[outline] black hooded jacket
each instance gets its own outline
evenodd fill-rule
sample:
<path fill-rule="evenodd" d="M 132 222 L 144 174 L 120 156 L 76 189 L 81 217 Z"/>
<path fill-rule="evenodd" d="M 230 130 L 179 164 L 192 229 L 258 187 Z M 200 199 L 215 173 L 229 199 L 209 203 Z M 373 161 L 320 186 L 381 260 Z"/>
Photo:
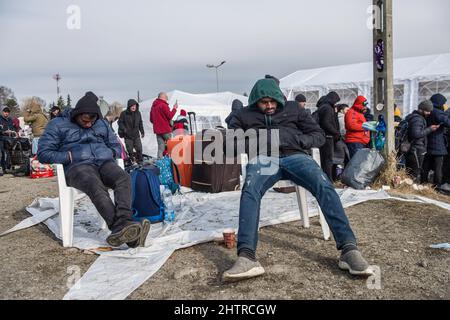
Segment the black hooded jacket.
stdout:
<path fill-rule="evenodd" d="M 298 108 L 297 103 L 288 103 L 284 106 L 279 105 L 274 115 L 267 115 L 261 112 L 256 106 L 252 106 L 242 109 L 233 117 L 229 126 L 230 129 L 242 129 L 246 131 L 250 129 L 279 129 L 280 145 L 279 151 L 281 157 L 297 153 L 307 153 L 312 148 L 320 148 L 325 142 L 325 136 L 323 131 L 313 120 L 310 113 L 303 109 Z M 270 146 L 267 147 L 270 151 Z M 268 141 L 270 144 L 270 137 Z"/>
<path fill-rule="evenodd" d="M 119 126 L 118 133 L 121 138 L 130 139 L 140 138 L 140 133 L 144 136 L 144 131 L 141 113 L 140 114 L 139 108 L 139 104 L 134 99 L 130 99 L 127 104 L 127 107 L 126 111 L 122 112 L 119 119 L 118 124 Z M 130 111 L 130 107 L 133 105 L 137 105 L 137 108 L 135 112 Z"/>
<path fill-rule="evenodd" d="M 411 114 L 407 116 L 405 120 L 408 122 L 408 140 L 411 144 L 411 149 L 412 151 L 416 150 L 420 152 L 426 152 L 427 148 L 427 137 L 432 131 L 430 127 L 427 127 L 427 122 L 425 118 L 416 110 Z"/>
<path fill-rule="evenodd" d="M 337 140 L 340 136 L 340 130 L 338 116 L 336 112 L 334 106 L 341 100 L 338 94 L 334 92 L 330 92 L 329 94 L 323 97 L 317 102 L 319 122 L 320 127 L 324 130 L 326 136 L 332 136 Z"/>
<path fill-rule="evenodd" d="M 228 117 L 225 120 L 226 123 L 229 128 L 229 126 L 231 121 L 233 117 L 237 112 L 243 108 L 243 104 L 240 100 L 236 99 L 232 102 L 232 110 Z"/>

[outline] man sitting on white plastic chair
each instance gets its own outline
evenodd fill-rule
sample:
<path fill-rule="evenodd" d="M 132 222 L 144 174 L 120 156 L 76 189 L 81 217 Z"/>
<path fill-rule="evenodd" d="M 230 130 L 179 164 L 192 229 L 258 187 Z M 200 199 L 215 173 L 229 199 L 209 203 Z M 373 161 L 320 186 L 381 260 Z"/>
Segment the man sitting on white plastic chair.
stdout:
<path fill-rule="evenodd" d="M 150 228 L 150 222 L 145 219 L 140 223 L 132 220 L 131 199 L 131 183 L 129 175 L 115 163 L 115 158 L 121 158 L 121 146 L 116 136 L 106 121 L 102 119 L 102 114 L 97 103 L 98 99 L 92 92 L 88 92 L 85 96 L 80 99 L 73 110 L 67 110 L 59 117 L 52 120 L 45 129 L 44 135 L 40 138 L 38 150 L 38 158 L 41 163 L 56 164 L 63 164 L 68 186 L 75 188 L 87 194 L 100 214 L 106 222 L 112 233 L 106 238 L 107 243 L 113 247 L 118 247 L 126 243 L 130 247 L 143 246 Z M 108 188 L 113 189 L 115 204 L 110 197 Z"/>
<path fill-rule="evenodd" d="M 321 147 L 325 142 L 325 136 L 322 130 L 314 121 L 309 113 L 295 106 L 286 105 L 283 94 L 274 80 L 270 79 L 258 80 L 249 97 L 249 106 L 238 112 L 229 125 L 229 129 L 241 129 L 245 132 L 257 131 L 256 136 L 261 139 L 261 135 L 268 134 L 275 137 L 277 133 L 271 130 L 278 130 L 279 140 L 275 148 L 272 144 L 272 138 L 266 138 L 270 145 L 266 145 L 271 154 L 257 149 L 258 154 L 249 155 L 250 159 L 240 201 L 238 239 L 238 259 L 232 268 L 224 272 L 223 281 L 235 281 L 250 278 L 264 274 L 264 269 L 256 259 L 256 253 L 261 200 L 266 191 L 280 180 L 290 180 L 311 192 L 318 202 L 329 225 L 341 254 L 339 261 L 339 267 L 355 275 L 369 275 L 373 274 L 372 270 L 357 248 L 357 242 L 344 211 L 340 199 L 331 182 L 318 165 L 306 152 L 308 149 Z M 248 144 L 260 145 L 261 141 Z"/>

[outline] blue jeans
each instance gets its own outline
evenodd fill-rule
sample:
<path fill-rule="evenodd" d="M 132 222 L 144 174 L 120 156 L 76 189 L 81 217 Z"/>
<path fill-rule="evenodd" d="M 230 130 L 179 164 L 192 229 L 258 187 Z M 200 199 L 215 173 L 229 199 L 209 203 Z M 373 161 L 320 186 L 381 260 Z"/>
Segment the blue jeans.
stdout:
<path fill-rule="evenodd" d="M 239 217 L 238 244 L 237 249 L 247 248 L 256 251 L 258 239 L 258 228 L 260 216 L 260 210 L 261 200 L 266 191 L 271 188 L 274 184 L 280 180 L 289 180 L 311 192 L 318 202 L 320 206 L 333 235 L 337 245 L 337 249 L 341 250 L 343 246 L 350 243 L 356 245 L 356 239 L 351 228 L 338 195 L 329 179 L 323 172 L 317 163 L 309 156 L 305 154 L 296 154 L 282 158 L 276 158 L 264 156 L 260 156 L 256 159 L 252 160 L 247 166 L 246 180 L 241 195 Z"/>
<path fill-rule="evenodd" d="M 349 151 L 350 159 L 353 158 L 353 157 L 358 151 L 367 147 L 366 145 L 359 143 L 347 143 L 347 146 Z"/>

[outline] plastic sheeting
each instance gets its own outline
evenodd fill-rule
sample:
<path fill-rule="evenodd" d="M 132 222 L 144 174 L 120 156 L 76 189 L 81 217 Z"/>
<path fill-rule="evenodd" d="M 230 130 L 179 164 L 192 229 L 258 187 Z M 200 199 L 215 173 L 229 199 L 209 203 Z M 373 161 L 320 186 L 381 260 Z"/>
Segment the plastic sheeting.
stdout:
<path fill-rule="evenodd" d="M 163 266 L 165 262 L 175 250 L 222 238 L 222 230 L 229 228 L 237 229 L 240 191 L 217 194 L 207 194 L 192 192 L 177 196 L 174 200 L 177 211 L 176 223 L 169 225 L 159 224 L 153 225 L 144 248 L 129 249 L 125 247 L 109 252 L 97 251 L 100 256 L 76 284 L 69 291 L 63 299 L 124 299 L 148 279 Z M 94 249 L 107 246 L 105 239 L 109 232 L 101 229 L 99 217 L 88 197 L 77 200 L 74 221 L 74 246 L 80 249 Z M 260 227 L 301 220 L 295 194 L 282 194 L 269 191 L 262 199 Z M 4 234 L 44 222 L 55 235 L 60 238 L 58 209 L 58 199 L 43 198 L 36 200 L 27 210 L 33 215 Z M 414 196 L 407 198 L 393 198 L 383 191 L 357 191 L 352 189 L 338 190 L 344 208 L 372 200 L 393 199 L 434 204 L 450 211 L 450 205 L 435 200 Z M 311 217 L 317 215 L 317 202 L 308 194 L 308 209 Z"/>

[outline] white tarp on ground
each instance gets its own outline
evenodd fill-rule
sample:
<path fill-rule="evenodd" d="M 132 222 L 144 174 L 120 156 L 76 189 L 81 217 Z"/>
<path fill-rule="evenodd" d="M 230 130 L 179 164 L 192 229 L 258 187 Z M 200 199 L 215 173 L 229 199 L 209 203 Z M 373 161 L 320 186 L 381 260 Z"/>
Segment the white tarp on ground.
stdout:
<path fill-rule="evenodd" d="M 359 95 L 363 95 L 371 101 L 371 89 L 373 82 L 373 65 L 371 61 L 366 63 L 361 63 L 304 70 L 300 70 L 289 75 L 281 79 L 280 87 L 291 100 L 297 92 L 319 91 L 319 96 L 327 94 L 330 90 L 349 89 L 357 89 Z M 394 85 L 404 85 L 403 103 L 399 102 L 403 107 L 403 111 L 405 115 L 415 110 L 418 104 L 419 96 L 418 91 L 420 82 L 450 80 L 450 53 L 444 54 L 406 58 L 394 59 Z M 444 95 L 449 92 L 448 88 L 441 88 L 439 89 Z"/>
<path fill-rule="evenodd" d="M 115 250 L 108 252 L 97 251 L 100 256 L 83 276 L 66 295 L 64 299 L 124 299 L 161 268 L 165 262 L 175 250 L 222 238 L 222 231 L 227 228 L 237 229 L 240 191 L 217 194 L 208 194 L 192 192 L 174 197 L 177 213 L 176 223 L 168 226 L 161 224 L 153 225 L 145 248 Z M 74 224 L 74 246 L 80 249 L 94 249 L 107 246 L 105 239 L 109 232 L 99 228 L 99 217 L 89 199 L 85 197 L 77 200 Z M 279 194 L 271 190 L 264 196 L 261 207 L 260 227 L 300 220 L 295 194 Z M 58 199 L 37 199 L 27 210 L 33 215 L 4 234 L 44 222 L 55 235 L 60 238 L 58 209 Z M 449 204 L 421 197 L 412 196 L 404 199 L 393 198 L 383 191 L 359 191 L 348 189 L 337 191 L 345 208 L 363 202 L 373 200 L 394 199 L 434 204 L 450 211 Z M 317 216 L 317 203 L 309 194 L 308 203 L 310 216 Z"/>
<path fill-rule="evenodd" d="M 168 93 L 169 99 L 169 104 L 171 108 L 177 101 L 179 107 L 174 119 L 178 116 L 181 109 L 183 109 L 187 112 L 195 112 L 198 124 L 198 130 L 211 128 L 217 125 L 227 126 L 224 121 L 231 111 L 231 106 L 234 99 L 239 99 L 245 105 L 247 105 L 248 98 L 231 92 L 225 92 L 201 94 L 193 94 L 181 91 L 175 90 Z M 156 137 L 153 133 L 153 127 L 150 121 L 150 109 L 155 99 L 151 99 L 140 102 L 140 110 L 143 118 L 144 128 L 146 134 L 142 142 L 144 153 L 151 156 L 156 156 L 157 152 L 157 146 Z"/>

